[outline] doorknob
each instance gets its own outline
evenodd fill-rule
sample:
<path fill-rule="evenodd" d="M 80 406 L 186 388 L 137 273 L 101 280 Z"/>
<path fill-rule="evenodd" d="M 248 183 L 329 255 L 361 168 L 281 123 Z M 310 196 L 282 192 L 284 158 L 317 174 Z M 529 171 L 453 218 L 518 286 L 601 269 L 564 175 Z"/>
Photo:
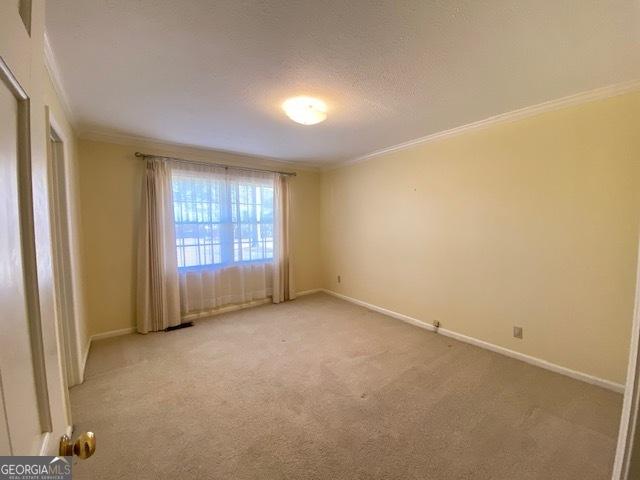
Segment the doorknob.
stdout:
<path fill-rule="evenodd" d="M 68 435 L 63 435 L 60 440 L 59 453 L 60 456 L 71 456 L 74 454 L 83 460 L 93 455 L 96 449 L 96 438 L 94 432 L 83 432 L 74 443 Z"/>

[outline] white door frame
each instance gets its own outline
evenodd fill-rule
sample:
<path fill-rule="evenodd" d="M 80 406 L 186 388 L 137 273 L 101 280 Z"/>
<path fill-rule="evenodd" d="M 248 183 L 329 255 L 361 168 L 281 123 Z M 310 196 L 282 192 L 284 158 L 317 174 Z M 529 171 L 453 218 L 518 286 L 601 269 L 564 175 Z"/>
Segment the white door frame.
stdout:
<path fill-rule="evenodd" d="M 635 304 L 631 334 L 630 351 L 625 390 L 616 455 L 614 461 L 613 480 L 629 480 L 629 473 L 632 461 L 636 463 L 640 462 L 640 458 L 635 458 L 639 452 L 634 453 L 634 439 L 637 434 L 638 423 L 640 419 L 639 415 L 640 397 L 640 278 L 640 251 L 639 249 L 636 282 Z"/>
<path fill-rule="evenodd" d="M 69 143 L 58 121 L 47 105 L 44 112 L 47 120 L 48 157 L 50 176 L 50 209 L 52 248 L 52 259 L 55 281 L 55 292 L 56 314 L 60 331 L 61 351 L 66 383 L 67 388 L 82 383 L 83 379 L 81 349 L 78 341 L 77 314 L 75 306 L 75 299 L 77 295 L 74 286 L 72 266 L 70 220 L 72 216 L 70 198 L 70 174 L 68 148 Z M 52 151 L 56 146 L 60 150 L 56 152 Z M 52 146 L 52 140 L 59 145 Z"/>

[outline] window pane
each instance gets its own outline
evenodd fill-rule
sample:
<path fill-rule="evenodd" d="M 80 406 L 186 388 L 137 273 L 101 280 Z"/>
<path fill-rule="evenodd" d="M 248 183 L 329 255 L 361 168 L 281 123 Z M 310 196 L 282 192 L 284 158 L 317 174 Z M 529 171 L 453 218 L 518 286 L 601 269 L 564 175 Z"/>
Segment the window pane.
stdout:
<path fill-rule="evenodd" d="M 253 236 L 253 232 L 252 225 L 250 224 L 242 224 L 241 227 L 241 234 L 242 240 L 247 241 L 251 240 Z"/>
<path fill-rule="evenodd" d="M 271 223 L 261 223 L 260 225 L 261 237 L 263 239 L 272 239 L 273 237 L 273 224 Z"/>
<path fill-rule="evenodd" d="M 174 174 L 173 183 L 174 213 L 178 266 L 182 268 L 191 267 L 212 266 L 237 262 L 269 260 L 273 257 L 273 187 L 251 183 L 233 182 L 220 179 L 204 178 L 186 174 Z"/>
<path fill-rule="evenodd" d="M 198 250 L 197 252 L 197 247 L 193 246 L 186 246 L 184 248 L 185 262 L 185 266 L 195 266 L 200 264 L 199 259 Z"/>

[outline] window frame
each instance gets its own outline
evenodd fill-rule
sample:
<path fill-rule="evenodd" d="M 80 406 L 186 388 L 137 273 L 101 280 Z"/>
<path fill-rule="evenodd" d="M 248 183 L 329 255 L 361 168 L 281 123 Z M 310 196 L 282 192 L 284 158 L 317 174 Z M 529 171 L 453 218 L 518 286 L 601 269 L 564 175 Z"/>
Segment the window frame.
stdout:
<path fill-rule="evenodd" d="M 172 174 L 173 210 L 173 217 L 175 232 L 176 257 L 179 272 L 211 270 L 216 270 L 244 265 L 270 263 L 274 262 L 275 248 L 275 212 L 274 185 L 260 182 L 242 181 L 242 179 L 216 178 L 207 179 L 208 183 L 220 185 L 220 200 L 219 205 L 220 221 L 206 220 L 199 220 L 196 212 L 196 220 L 185 220 L 177 221 L 176 211 L 176 203 L 180 204 L 183 209 L 189 204 L 207 203 L 210 207 L 218 204 L 194 199 L 190 201 L 182 199 L 176 200 L 175 195 L 175 183 L 181 175 L 179 171 Z M 243 239 L 242 234 L 237 238 L 235 232 L 236 227 L 242 232 L 243 225 L 248 225 L 260 232 L 262 225 L 271 225 L 271 237 L 261 238 L 255 242 L 262 245 L 263 258 L 236 259 L 236 244 L 242 252 Z M 184 245 L 184 236 L 178 238 L 178 228 L 182 225 L 190 225 L 198 227 L 209 225 L 217 225 L 219 230 L 219 242 L 214 242 L 202 244 L 200 235 L 196 236 L 197 243 L 190 245 Z M 195 265 L 185 265 L 187 257 L 186 247 L 196 247 L 197 255 L 200 260 L 202 246 L 211 248 L 211 258 L 214 263 L 202 263 Z M 251 222 L 242 221 L 241 216 L 240 205 L 252 205 L 255 214 Z M 249 203 L 241 202 L 240 186 L 250 187 L 253 193 L 253 202 Z M 271 221 L 264 221 L 262 210 L 264 206 L 271 207 Z M 265 189 L 271 190 L 271 203 L 264 204 L 262 196 Z M 216 263 L 215 246 L 219 246 L 220 256 L 220 261 Z M 257 190 L 261 191 L 260 204 L 257 199 Z M 235 222 L 233 208 L 237 208 Z M 182 217 L 188 215 L 182 209 Z M 236 192 L 236 200 L 234 203 L 234 188 Z M 265 246 L 271 244 L 270 252 Z M 186 180 L 190 175 L 182 175 Z M 260 208 L 260 215 L 256 214 Z M 178 244 L 181 239 L 183 244 Z"/>

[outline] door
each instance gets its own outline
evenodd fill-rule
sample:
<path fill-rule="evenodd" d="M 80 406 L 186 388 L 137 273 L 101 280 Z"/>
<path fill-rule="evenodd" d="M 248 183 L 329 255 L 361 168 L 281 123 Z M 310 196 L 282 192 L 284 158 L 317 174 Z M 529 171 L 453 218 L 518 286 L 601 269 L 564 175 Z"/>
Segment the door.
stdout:
<path fill-rule="evenodd" d="M 43 0 L 0 0 L 0 455 L 56 454 L 61 436 L 71 431 L 60 361 L 53 283 L 48 193 L 44 97 L 44 58 L 43 45 L 45 4 Z"/>
<path fill-rule="evenodd" d="M 6 437 L 0 440 L 4 455 L 32 455 L 41 453 L 47 432 L 51 431 L 51 420 L 48 405 L 46 378 L 38 311 L 38 296 L 31 203 L 30 199 L 29 114 L 28 98 L 2 59 L 0 66 L 0 157 L 0 295 L 2 334 L 0 338 L 0 385 L 5 416 L 2 434 Z"/>

